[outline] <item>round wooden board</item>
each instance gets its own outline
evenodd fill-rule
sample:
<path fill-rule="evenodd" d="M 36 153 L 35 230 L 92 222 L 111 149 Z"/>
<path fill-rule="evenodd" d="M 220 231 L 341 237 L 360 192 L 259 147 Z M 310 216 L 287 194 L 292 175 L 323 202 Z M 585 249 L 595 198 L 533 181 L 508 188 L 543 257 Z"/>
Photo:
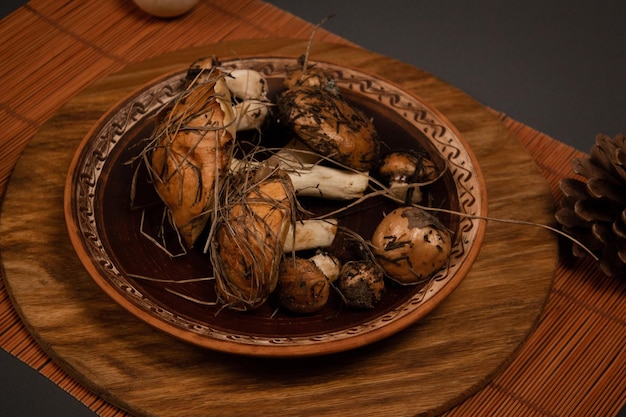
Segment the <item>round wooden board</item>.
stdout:
<path fill-rule="evenodd" d="M 97 287 L 80 264 L 67 235 L 63 214 L 63 189 L 68 168 L 78 144 L 108 109 L 142 85 L 174 69 L 183 68 L 199 57 L 213 55 L 223 58 L 256 55 L 297 57 L 305 51 L 306 42 L 274 39 L 237 41 L 177 51 L 135 64 L 92 85 L 60 109 L 39 131 L 20 159 L 11 178 L 0 220 L 0 244 L 7 286 L 17 310 L 38 342 L 68 373 L 111 402 L 138 415 L 182 416 L 215 415 L 328 415 L 341 409 L 344 416 L 436 414 L 450 408 L 488 383 L 511 359 L 535 326 L 549 293 L 557 259 L 557 239 L 542 228 L 489 221 L 483 247 L 470 273 L 452 295 L 423 320 L 392 337 L 356 350 L 314 358 L 274 359 L 235 356 L 187 345 L 148 326 L 118 306 Z M 461 91 L 407 64 L 361 49 L 332 44 L 314 44 L 310 56 L 376 74 L 411 90 L 445 115 L 466 138 L 478 160 L 486 181 L 490 216 L 548 224 L 552 222 L 553 205 L 547 184 L 519 142 L 487 109 Z"/>

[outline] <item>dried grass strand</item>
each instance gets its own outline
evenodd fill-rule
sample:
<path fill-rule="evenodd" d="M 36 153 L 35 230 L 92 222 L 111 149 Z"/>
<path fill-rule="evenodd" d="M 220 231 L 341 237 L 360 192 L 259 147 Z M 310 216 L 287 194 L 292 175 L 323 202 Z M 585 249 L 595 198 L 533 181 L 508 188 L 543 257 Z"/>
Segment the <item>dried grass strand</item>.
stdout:
<path fill-rule="evenodd" d="M 209 277 L 191 278 L 179 280 L 175 279 L 167 279 L 150 277 L 136 274 L 128 273 L 130 274 L 126 274 L 128 277 L 141 280 L 161 283 L 165 283 L 184 284 L 202 282 L 210 281 L 214 281 L 216 279 L 213 277 Z"/>
<path fill-rule="evenodd" d="M 302 65 L 303 65 L 303 69 L 301 79 L 303 79 L 308 65 L 308 61 L 312 44 L 316 33 L 320 27 L 333 17 L 334 17 L 334 14 L 331 14 L 320 21 L 313 29 L 310 35 L 307 45 Z"/>

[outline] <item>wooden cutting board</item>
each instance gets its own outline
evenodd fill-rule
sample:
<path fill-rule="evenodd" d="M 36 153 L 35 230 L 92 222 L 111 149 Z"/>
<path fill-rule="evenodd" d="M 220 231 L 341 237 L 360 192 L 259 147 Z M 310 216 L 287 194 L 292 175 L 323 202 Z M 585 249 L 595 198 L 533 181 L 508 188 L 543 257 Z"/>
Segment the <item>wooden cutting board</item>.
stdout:
<path fill-rule="evenodd" d="M 557 259 L 557 239 L 544 229 L 489 220 L 481 253 L 468 276 L 454 292 L 426 318 L 394 336 L 364 348 L 327 356 L 286 360 L 234 356 L 190 346 L 157 331 L 132 316 L 107 297 L 88 276 L 74 252 L 66 232 L 63 210 L 63 192 L 67 171 L 78 144 L 107 110 L 140 86 L 165 73 L 185 67 L 196 58 L 213 54 L 223 58 L 267 54 L 297 58 L 307 45 L 300 41 L 271 39 L 231 42 L 173 52 L 129 67 L 98 82 L 67 103 L 41 128 L 21 157 L 11 178 L 0 220 L 0 246 L 8 290 L 19 313 L 37 341 L 68 373 L 113 403 L 138 415 L 183 416 L 214 415 L 324 415 L 365 416 L 435 414 L 450 408 L 481 388 L 507 365 L 536 324 L 550 289 Z M 349 66 L 383 77 L 413 91 L 446 116 L 460 130 L 474 152 L 484 173 L 491 217 L 552 224 L 553 205 L 546 182 L 519 142 L 485 107 L 454 87 L 414 67 L 365 50 L 333 44 L 315 44 L 310 55 L 316 59 Z"/>

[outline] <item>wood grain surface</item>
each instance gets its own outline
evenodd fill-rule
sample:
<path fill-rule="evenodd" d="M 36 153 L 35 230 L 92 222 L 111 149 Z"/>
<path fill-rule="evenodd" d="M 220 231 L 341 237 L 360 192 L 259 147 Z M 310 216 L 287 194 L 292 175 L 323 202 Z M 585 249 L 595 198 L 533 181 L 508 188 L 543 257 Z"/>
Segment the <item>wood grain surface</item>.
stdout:
<path fill-rule="evenodd" d="M 307 45 L 300 41 L 274 39 L 230 42 L 178 51 L 150 59 L 96 82 L 62 107 L 37 133 L 18 162 L 9 184 L 0 221 L 2 255 L 8 289 L 21 317 L 42 347 L 70 374 L 109 401 L 137 415 L 312 415 L 428 415 L 445 411 L 481 388 L 509 363 L 536 324 L 550 290 L 557 259 L 557 245 L 554 236 L 540 228 L 489 220 L 483 248 L 469 275 L 448 299 L 426 318 L 402 332 L 379 343 L 341 354 L 296 360 L 248 358 L 205 350 L 184 344 L 149 327 L 119 307 L 98 289 L 80 264 L 67 237 L 63 212 L 63 189 L 68 168 L 78 144 L 104 112 L 134 90 L 162 74 L 184 67 L 200 56 L 232 57 L 267 54 L 297 58 Z M 315 44 L 310 54 L 317 59 L 349 66 L 384 77 L 412 91 L 443 113 L 459 130 L 471 146 L 484 173 L 491 217 L 551 224 L 553 207 L 548 186 L 529 155 L 506 127 L 492 113 L 463 92 L 414 67 L 367 51 L 335 44 Z"/>

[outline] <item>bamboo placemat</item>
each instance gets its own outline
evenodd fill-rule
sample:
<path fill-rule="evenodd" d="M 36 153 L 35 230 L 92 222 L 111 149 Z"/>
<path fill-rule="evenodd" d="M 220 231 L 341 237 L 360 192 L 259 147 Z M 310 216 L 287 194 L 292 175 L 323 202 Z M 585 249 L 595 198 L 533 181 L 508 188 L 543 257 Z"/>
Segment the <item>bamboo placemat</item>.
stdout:
<path fill-rule="evenodd" d="M 1 57 L 0 72 L 4 81 L 0 87 L 0 121 L 4 131 L 0 141 L 0 194 L 4 194 L 11 172 L 19 155 L 39 127 L 60 107 L 93 81 L 119 70 L 125 66 L 166 52 L 225 40 L 284 37 L 308 39 L 313 26 L 262 1 L 204 1 L 191 13 L 180 19 L 164 20 L 150 18 L 135 9 L 131 1 L 102 2 L 98 1 L 66 2 L 41 0 L 32 1 L 0 22 Z M 511 364 L 482 390 L 444 415 L 450 416 L 479 415 L 615 415 L 626 400 L 626 307 L 625 303 L 626 283 L 604 277 L 589 260 L 575 262 L 564 254 L 558 264 L 553 288 L 539 324 Z M 3 280 L 0 284 L 0 346 L 37 370 L 102 416 L 124 416 L 128 414 L 103 400 L 74 381 L 37 345 L 20 319 L 9 298 Z M 560 197 L 557 185 L 560 178 L 571 175 L 570 161 L 581 153 L 501 114 L 502 121 L 524 144 L 542 171 L 557 201 Z M 350 43 L 321 29 L 316 39 L 327 42 Z"/>

